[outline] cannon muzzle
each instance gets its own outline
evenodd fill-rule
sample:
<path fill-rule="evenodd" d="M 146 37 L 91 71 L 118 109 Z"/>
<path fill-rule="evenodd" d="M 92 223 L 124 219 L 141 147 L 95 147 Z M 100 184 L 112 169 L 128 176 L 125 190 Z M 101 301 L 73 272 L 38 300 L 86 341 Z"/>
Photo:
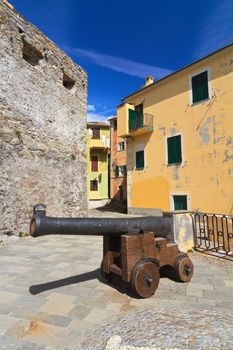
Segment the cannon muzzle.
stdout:
<path fill-rule="evenodd" d="M 35 237 L 51 234 L 74 235 L 83 235 L 106 236 L 112 237 L 115 236 L 119 236 L 127 234 L 137 234 L 145 232 L 154 232 L 155 237 L 163 237 L 169 240 L 173 240 L 173 234 L 171 220 L 167 217 L 157 217 L 151 216 L 124 218 L 68 218 L 46 217 L 46 207 L 42 204 L 34 206 L 34 215 L 31 221 L 30 228 L 30 234 Z"/>

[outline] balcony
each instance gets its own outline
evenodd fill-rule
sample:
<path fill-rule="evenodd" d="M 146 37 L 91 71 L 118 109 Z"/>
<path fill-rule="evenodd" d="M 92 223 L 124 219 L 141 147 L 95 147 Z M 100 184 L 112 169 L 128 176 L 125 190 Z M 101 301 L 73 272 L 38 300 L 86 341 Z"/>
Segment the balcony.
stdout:
<path fill-rule="evenodd" d="M 105 136 L 106 135 L 102 135 L 102 137 L 98 139 L 97 139 L 90 137 L 90 142 L 89 144 L 91 149 L 106 149 L 110 148 L 110 138 Z"/>
<path fill-rule="evenodd" d="M 153 131 L 153 115 L 146 113 L 140 113 L 134 110 L 130 109 L 128 109 L 128 126 L 129 134 L 132 136 L 137 136 L 148 133 Z"/>

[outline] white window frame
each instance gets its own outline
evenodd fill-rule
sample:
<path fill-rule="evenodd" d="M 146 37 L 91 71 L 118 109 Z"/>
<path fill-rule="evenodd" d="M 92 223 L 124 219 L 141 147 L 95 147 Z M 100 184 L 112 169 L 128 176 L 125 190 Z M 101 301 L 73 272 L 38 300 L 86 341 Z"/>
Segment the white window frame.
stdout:
<path fill-rule="evenodd" d="M 184 147 L 184 137 L 182 132 L 178 132 L 173 134 L 167 135 L 165 137 L 165 162 L 166 166 L 184 166 L 185 162 Z M 175 136 L 181 136 L 181 151 L 182 161 L 181 163 L 177 163 L 169 164 L 168 161 L 168 146 L 167 139 Z"/>
<path fill-rule="evenodd" d="M 177 212 L 182 211 L 190 211 L 191 205 L 191 196 L 189 192 L 171 192 L 170 195 L 170 210 L 173 211 Z M 175 210 L 174 207 L 174 196 L 186 196 L 187 198 L 187 208 L 186 210 L 182 209 L 184 210 Z"/>
<path fill-rule="evenodd" d="M 212 92 L 211 75 L 211 67 L 209 66 L 207 67 L 206 67 L 196 71 L 189 75 L 189 104 L 190 106 L 194 106 L 205 103 L 212 99 Z M 192 88 L 192 79 L 193 77 L 202 73 L 204 72 L 207 71 L 208 85 L 209 98 L 204 100 L 193 103 Z"/>

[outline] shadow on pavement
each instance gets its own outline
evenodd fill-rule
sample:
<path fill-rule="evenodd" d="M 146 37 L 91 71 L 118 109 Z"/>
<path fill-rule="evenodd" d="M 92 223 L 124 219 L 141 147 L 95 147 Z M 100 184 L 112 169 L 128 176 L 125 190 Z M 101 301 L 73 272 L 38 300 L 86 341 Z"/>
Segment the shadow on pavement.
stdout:
<path fill-rule="evenodd" d="M 29 292 L 34 295 L 53 289 L 73 284 L 77 284 L 78 283 L 83 282 L 94 279 L 99 279 L 99 281 L 101 277 L 100 274 L 100 270 L 98 267 L 98 269 L 88 272 L 78 275 L 73 276 L 58 280 L 36 285 L 33 285 L 29 287 Z"/>
<path fill-rule="evenodd" d="M 102 276 L 100 268 L 99 268 L 92 271 L 81 274 L 49 282 L 41 284 L 35 285 L 30 286 L 29 289 L 30 294 L 35 295 L 42 293 L 46 291 L 62 287 L 73 284 L 77 284 L 81 282 L 89 281 L 90 280 L 97 279 L 102 283 L 110 286 L 122 294 L 126 294 L 131 297 L 134 298 L 138 299 L 138 297 L 131 292 L 128 288 L 121 286 L 119 286 L 106 279 Z"/>
<path fill-rule="evenodd" d="M 61 287 L 73 284 L 77 284 L 81 282 L 90 281 L 88 280 L 98 279 L 102 283 L 107 284 L 119 292 L 123 294 L 127 294 L 129 296 L 135 298 L 139 298 L 131 292 L 127 286 L 127 283 L 121 283 L 122 285 L 115 284 L 110 281 L 112 280 L 107 280 L 102 276 L 100 268 L 95 269 L 95 270 L 81 274 L 61 279 L 41 284 L 29 286 L 29 290 L 30 294 L 35 295 L 39 294 L 43 292 Z M 160 278 L 169 278 L 169 279 L 177 282 L 173 275 L 173 269 L 168 266 L 166 266 L 160 269 Z"/>

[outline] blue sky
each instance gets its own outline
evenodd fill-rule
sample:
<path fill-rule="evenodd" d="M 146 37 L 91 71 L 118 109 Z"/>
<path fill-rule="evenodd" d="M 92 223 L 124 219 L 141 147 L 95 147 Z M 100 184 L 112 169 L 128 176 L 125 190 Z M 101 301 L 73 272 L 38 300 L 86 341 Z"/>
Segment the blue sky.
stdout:
<path fill-rule="evenodd" d="M 233 0 L 187 0 L 165 0 L 161 1 L 153 0 L 97 0 L 42 0 L 38 1 L 22 0 L 10 0 L 16 9 L 42 31 L 87 71 L 89 83 L 88 100 L 88 114 L 89 120 L 103 120 L 115 114 L 116 106 L 120 103 L 120 99 L 143 86 L 145 76 L 152 75 L 157 79 L 178 69 L 233 41 Z"/>

